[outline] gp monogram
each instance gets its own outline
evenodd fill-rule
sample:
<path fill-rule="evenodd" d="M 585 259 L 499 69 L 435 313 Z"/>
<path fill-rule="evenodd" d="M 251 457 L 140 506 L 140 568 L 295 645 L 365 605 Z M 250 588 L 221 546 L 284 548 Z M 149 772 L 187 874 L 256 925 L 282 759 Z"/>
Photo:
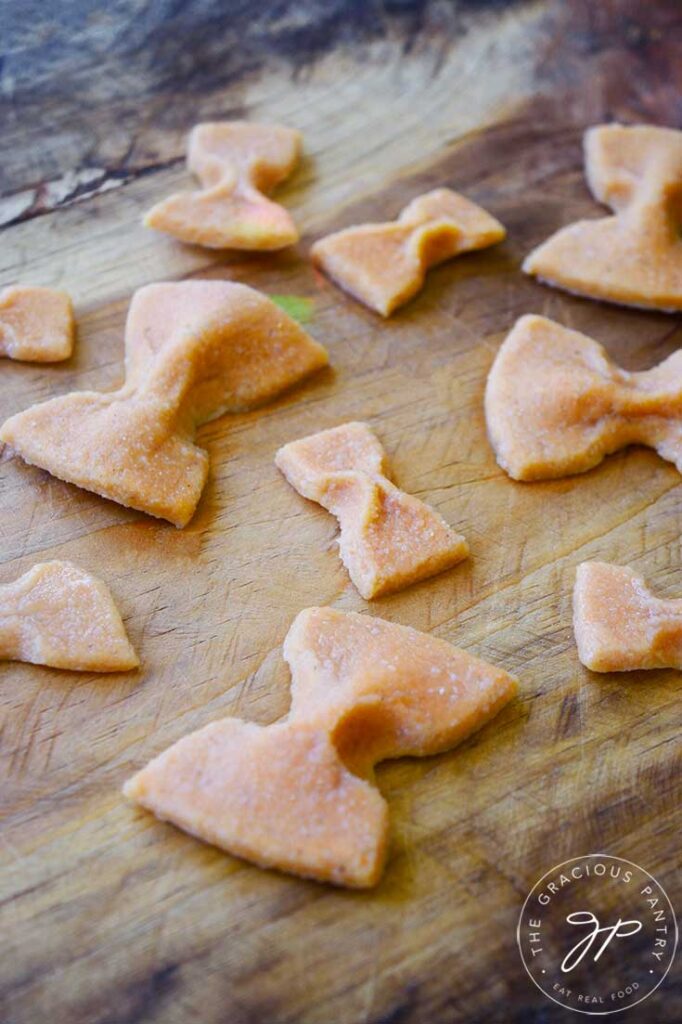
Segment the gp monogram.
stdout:
<path fill-rule="evenodd" d="M 626 1010 L 647 998 L 663 981 L 674 959 L 678 935 L 677 923 L 670 900 L 661 885 L 641 867 L 624 859 L 603 854 L 591 854 L 559 864 L 544 875 L 529 893 L 522 910 L 517 929 L 517 940 L 524 965 L 533 982 L 553 1001 L 569 1009 L 588 1015 L 605 1015 Z"/>

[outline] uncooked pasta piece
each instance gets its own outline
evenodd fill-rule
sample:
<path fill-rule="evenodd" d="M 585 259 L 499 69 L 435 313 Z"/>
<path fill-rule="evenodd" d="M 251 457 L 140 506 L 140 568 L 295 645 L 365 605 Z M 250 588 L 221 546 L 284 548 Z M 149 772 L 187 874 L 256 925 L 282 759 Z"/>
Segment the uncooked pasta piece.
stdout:
<path fill-rule="evenodd" d="M 387 758 L 427 755 L 450 749 L 493 717 L 516 694 L 517 682 L 505 672 L 437 638 L 375 618 L 314 607 L 299 613 L 284 642 L 284 654 L 292 673 L 292 704 L 288 717 L 267 727 L 226 717 L 180 740 L 137 773 L 123 788 L 127 797 L 190 833 L 257 864 L 340 885 L 361 888 L 376 885 L 382 873 L 388 844 L 388 813 L 386 803 L 374 783 L 374 764 Z"/>
<path fill-rule="evenodd" d="M 277 125 L 236 122 L 198 124 L 190 134 L 188 149 L 188 166 L 203 186 L 200 191 L 177 193 L 156 204 L 145 216 L 145 225 L 172 235 L 185 242 L 216 249 L 276 250 L 297 242 L 299 234 L 292 218 L 286 209 L 266 196 L 276 185 L 290 175 L 300 156 L 301 136 L 297 131 Z"/>
<path fill-rule="evenodd" d="M 420 196 L 411 201 L 394 222 L 361 225 L 343 230 L 321 239 L 312 246 L 311 254 L 313 261 L 346 292 L 383 316 L 387 316 L 410 299 L 422 288 L 427 269 L 465 252 L 490 246 L 505 238 L 505 228 L 481 207 L 455 192 L 442 188 Z"/>
<path fill-rule="evenodd" d="M 16 285 L 0 291 L 0 355 L 16 360 L 39 362 L 54 362 L 68 359 L 72 354 L 75 330 L 72 306 L 69 296 L 65 292 L 49 288 Z"/>
<path fill-rule="evenodd" d="M 633 443 L 650 446 L 682 472 L 682 352 L 676 352 L 657 366 L 645 372 L 627 372 L 613 363 L 601 345 L 586 336 L 540 316 L 528 315 L 519 319 L 501 346 L 487 380 L 485 403 L 488 432 L 500 466 L 515 480 L 536 480 L 560 477 L 589 470 L 609 454 Z"/>
<path fill-rule="evenodd" d="M 672 312 L 682 308 L 682 131 L 644 125 L 630 126 L 611 124 L 590 128 L 585 135 L 585 165 L 587 181 L 595 198 L 612 209 L 615 215 L 600 219 L 580 220 L 561 229 L 527 256 L 522 269 L 547 283 L 575 293 L 620 304 Z"/>
<path fill-rule="evenodd" d="M 384 449 L 367 424 L 351 422 L 284 445 L 276 454 L 275 463 L 296 490 L 304 496 L 319 503 L 338 518 L 340 526 L 339 554 L 361 596 L 368 599 L 400 589 L 447 569 L 468 556 L 469 549 L 465 538 L 451 529 L 442 517 L 422 501 L 402 491 L 386 478 Z"/>
<path fill-rule="evenodd" d="M 58 668 L 94 672 L 124 671 L 139 666 L 139 661 L 127 637 L 123 623 L 109 591 L 105 584 L 89 573 L 70 563 L 57 560 L 36 565 L 14 582 L 0 586 L 0 659 L 21 661 Z"/>
<path fill-rule="evenodd" d="M 574 628 L 580 661 L 589 669 L 599 672 L 609 672 L 661 668 L 682 668 L 682 599 L 664 600 L 652 594 L 642 577 L 629 567 L 599 562 L 587 562 L 578 565 L 574 593 Z"/>
<path fill-rule="evenodd" d="M 182 528 L 192 518 L 208 473 L 208 454 L 193 443 L 196 427 L 223 414 L 248 409 L 270 399 L 329 362 L 326 351 L 269 299 L 245 285 L 222 281 L 188 281 L 147 286 L 134 294 L 126 326 L 126 378 L 122 388 L 112 393 L 76 392 L 39 404 L 8 419 L 0 429 L 0 440 L 29 463 L 51 472 L 54 476 L 125 505 L 165 519 Z"/>

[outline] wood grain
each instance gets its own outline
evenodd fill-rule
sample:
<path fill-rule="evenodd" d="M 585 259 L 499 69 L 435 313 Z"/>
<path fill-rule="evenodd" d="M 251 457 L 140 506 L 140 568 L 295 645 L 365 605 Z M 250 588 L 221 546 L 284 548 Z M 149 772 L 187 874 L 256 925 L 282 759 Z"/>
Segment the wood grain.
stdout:
<path fill-rule="evenodd" d="M 679 674 L 667 671 L 600 677 L 580 668 L 571 631 L 570 595 L 575 565 L 588 557 L 632 564 L 665 595 L 680 595 L 681 480 L 674 468 L 642 448 L 619 453 L 585 476 L 534 485 L 513 484 L 497 467 L 486 437 L 481 402 L 486 375 L 503 335 L 521 312 L 540 312 L 596 337 L 626 368 L 648 368 L 680 345 L 680 318 L 619 309 L 562 295 L 519 274 L 521 257 L 559 225 L 597 211 L 582 176 L 580 141 L 585 126 L 609 118 L 682 126 L 682 11 L 676 2 L 387 3 L 275 5 L 254 19 L 251 4 L 236 4 L 232 20 L 218 3 L 146 5 L 129 0 L 118 11 L 80 19 L 77 30 L 36 19 L 22 75 L 14 72 L 19 42 L 2 69 L 16 78 L 5 100 L 4 211 L 15 210 L 0 250 L 0 285 L 17 280 L 66 287 L 76 302 L 80 334 L 75 358 L 51 369 L 4 361 L 1 416 L 76 387 L 112 388 L 122 379 L 122 329 L 131 292 L 147 281 L 197 276 L 228 278 L 314 300 L 311 332 L 330 349 L 333 368 L 257 413 L 223 418 L 199 431 L 211 459 L 211 476 L 194 521 L 183 532 L 90 495 L 15 461 L 2 462 L 0 580 L 11 580 L 37 561 L 59 556 L 82 564 L 111 585 L 144 668 L 116 677 L 79 675 L 20 665 L 3 666 L 0 1018 L 10 1024 L 405 1024 L 555 1024 L 569 1016 L 532 988 L 514 942 L 517 917 L 529 888 L 552 865 L 577 854 L 604 851 L 632 859 L 657 876 L 679 908 Z M 288 707 L 288 678 L 279 647 L 296 612 L 316 603 L 363 611 L 434 633 L 504 666 L 521 679 L 521 696 L 493 723 L 451 755 L 384 765 L 378 775 L 392 813 L 392 854 L 384 880 L 373 894 L 347 893 L 251 868 L 125 805 L 119 787 L 132 771 L 177 738 L 227 713 L 269 723 Z M 387 448 L 396 482 L 434 505 L 471 542 L 472 559 L 436 579 L 368 605 L 355 593 L 337 557 L 335 520 L 291 490 L 273 467 L 273 454 L 281 443 L 350 418 L 368 419 Z M 304 229 L 300 246 L 275 256 L 219 255 L 177 244 L 141 227 L 143 209 L 188 179 L 182 167 L 183 135 L 197 119 L 234 114 L 282 121 L 305 132 L 307 160 L 280 194 Z M 507 224 L 508 242 L 435 269 L 420 296 L 386 324 L 345 296 L 309 266 L 310 241 L 342 225 L 393 216 L 416 193 L 437 184 L 460 189 Z M 637 1011 L 637 1023 L 670 1024 L 682 1018 L 682 986 L 675 972 Z M 48 186 L 90 167 L 106 169 L 90 198 Z"/>

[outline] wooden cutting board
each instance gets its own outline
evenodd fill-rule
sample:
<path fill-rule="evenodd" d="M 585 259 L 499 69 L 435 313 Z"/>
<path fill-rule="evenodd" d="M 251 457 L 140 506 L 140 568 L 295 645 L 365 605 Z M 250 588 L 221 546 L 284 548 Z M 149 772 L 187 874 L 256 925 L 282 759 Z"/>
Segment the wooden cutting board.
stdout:
<path fill-rule="evenodd" d="M 329 348 L 333 368 L 255 414 L 221 418 L 198 433 L 211 458 L 211 477 L 193 522 L 182 531 L 69 486 L 15 460 L 1 464 L 1 582 L 50 557 L 72 560 L 108 581 L 144 664 L 140 672 L 111 676 L 81 675 L 15 664 L 2 666 L 1 1020 L 13 1024 L 399 1024 L 540 1024 L 570 1017 L 532 986 L 519 960 L 514 930 L 525 895 L 541 874 L 570 856 L 604 851 L 631 859 L 656 875 L 679 907 L 679 674 L 671 671 L 597 676 L 578 664 L 570 622 L 575 564 L 591 557 L 632 564 L 665 596 L 682 594 L 682 489 L 677 471 L 647 449 L 623 451 L 586 475 L 528 486 L 512 482 L 495 466 L 481 408 L 485 379 L 500 342 L 519 314 L 538 311 L 597 338 L 629 370 L 649 367 L 680 346 L 681 318 L 620 309 L 557 293 L 521 275 L 523 254 L 562 224 L 599 213 L 583 181 L 580 138 L 585 127 L 609 118 L 682 126 L 682 10 L 677 2 L 437 2 L 271 5 L 228 15 L 220 3 L 146 5 L 128 0 L 114 11 L 28 26 L 4 68 L 1 284 L 19 281 L 66 288 L 75 300 L 79 329 L 76 356 L 63 366 L 2 363 L 1 417 L 73 388 L 112 388 L 122 380 L 123 326 L 132 291 L 150 281 L 200 277 L 240 280 L 271 294 L 303 295 L 314 302 L 309 331 Z M 392 849 L 385 877 L 374 893 L 346 892 L 255 869 L 125 805 L 119 787 L 133 771 L 184 734 L 229 713 L 268 723 L 288 709 L 288 678 L 280 646 L 294 615 L 311 604 L 361 611 L 434 633 L 519 675 L 521 695 L 489 726 L 450 755 L 384 765 L 377 774 L 392 815 Z M 368 606 L 356 593 L 338 559 L 333 517 L 299 497 L 276 472 L 272 455 L 283 442 L 352 418 L 370 421 L 385 446 L 398 484 L 432 504 L 471 541 L 472 557 L 453 571 Z M 196 120 L 234 116 L 281 121 L 304 131 L 307 158 L 280 195 L 304 230 L 297 248 L 274 255 L 221 255 L 180 245 L 140 226 L 143 210 L 178 186 L 191 186 L 182 162 L 184 134 Z M 347 224 L 392 218 L 414 194 L 442 184 L 463 191 L 505 222 L 508 242 L 434 270 L 418 298 L 385 323 L 314 273 L 306 255 L 314 238 Z M 675 973 L 638 1009 L 638 1023 L 682 1020 L 681 982 Z"/>

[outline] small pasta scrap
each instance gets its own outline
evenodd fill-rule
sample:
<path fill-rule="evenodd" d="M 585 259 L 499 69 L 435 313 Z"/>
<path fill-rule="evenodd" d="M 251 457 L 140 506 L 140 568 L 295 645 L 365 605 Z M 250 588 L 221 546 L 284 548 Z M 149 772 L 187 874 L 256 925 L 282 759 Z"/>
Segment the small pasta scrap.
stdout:
<path fill-rule="evenodd" d="M 50 288 L 14 285 L 0 291 L 0 355 L 15 360 L 35 362 L 56 362 L 68 359 L 73 351 L 75 327 L 71 300 L 65 292 Z"/>

